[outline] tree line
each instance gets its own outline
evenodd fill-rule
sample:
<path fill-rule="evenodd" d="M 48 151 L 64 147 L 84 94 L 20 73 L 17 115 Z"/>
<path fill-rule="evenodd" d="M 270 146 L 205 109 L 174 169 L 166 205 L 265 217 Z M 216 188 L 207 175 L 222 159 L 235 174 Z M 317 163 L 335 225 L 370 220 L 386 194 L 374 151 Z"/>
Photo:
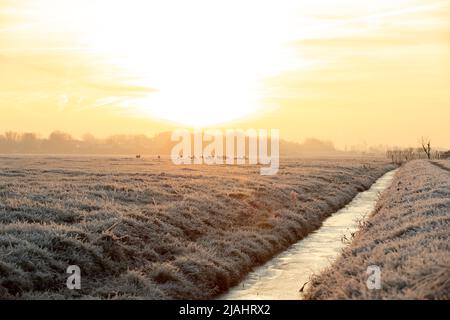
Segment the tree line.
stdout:
<path fill-rule="evenodd" d="M 171 147 L 170 135 L 166 134 L 162 134 L 156 137 L 150 138 L 144 135 L 114 135 L 103 139 L 97 138 L 90 134 L 86 134 L 80 139 L 75 138 L 66 132 L 56 131 L 51 133 L 48 137 L 41 137 L 35 133 L 28 133 L 6 132 L 0 136 L 0 153 L 51 154 L 130 154 L 139 153 L 147 150 L 156 154 L 161 153 Z"/>
<path fill-rule="evenodd" d="M 42 137 L 35 133 L 20 133 L 10 131 L 0 135 L 0 153 L 7 154 L 94 154 L 117 155 L 143 154 L 164 155 L 170 155 L 173 147 L 176 143 L 171 140 L 171 132 L 163 132 L 153 137 L 149 137 L 145 135 L 114 135 L 104 138 L 97 138 L 90 134 L 85 134 L 80 138 L 76 138 L 67 133 L 59 131 L 54 131 L 47 137 Z M 288 155 L 297 156 L 314 153 L 321 154 L 332 154 L 338 152 L 331 142 L 314 139 L 306 139 L 303 143 L 289 142 L 284 140 L 280 140 L 281 155 Z"/>
<path fill-rule="evenodd" d="M 445 152 L 432 149 L 430 140 L 426 138 L 422 138 L 421 142 L 421 146 L 416 148 L 407 148 L 401 149 L 387 150 L 386 157 L 391 160 L 392 163 L 397 164 L 402 164 L 409 161 L 419 159 L 444 159 L 450 157 L 450 151 Z"/>

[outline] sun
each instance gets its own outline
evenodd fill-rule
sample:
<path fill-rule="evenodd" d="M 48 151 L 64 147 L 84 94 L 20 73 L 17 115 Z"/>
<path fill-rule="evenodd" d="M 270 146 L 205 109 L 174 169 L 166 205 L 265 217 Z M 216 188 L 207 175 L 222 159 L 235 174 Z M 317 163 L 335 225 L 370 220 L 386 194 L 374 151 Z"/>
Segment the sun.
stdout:
<path fill-rule="evenodd" d="M 270 6 L 260 5 L 252 1 L 244 4 L 240 1 L 221 2 L 196 0 L 191 2 L 181 1 L 120 1 L 111 6 L 111 2 L 99 4 L 95 11 L 104 13 L 101 22 L 95 21 L 90 28 L 90 42 L 95 51 L 115 57 L 115 63 L 137 77 L 142 84 L 156 89 L 155 92 L 133 102 L 140 113 L 194 126 L 205 126 L 229 121 L 258 111 L 265 107 L 263 79 L 278 72 L 291 63 L 288 50 L 283 44 L 288 26 L 283 22 L 287 12 L 278 12 L 274 3 Z"/>
<path fill-rule="evenodd" d="M 82 47 L 84 51 L 119 70 L 120 74 L 111 74 L 112 78 L 116 77 L 153 90 L 144 96 L 122 99 L 122 107 L 141 115 L 160 118 L 194 126 L 205 126 L 229 121 L 264 109 L 267 90 L 263 85 L 264 79 L 293 66 L 293 55 L 285 44 L 292 29 L 288 22 L 289 6 L 278 6 L 276 0 L 265 3 L 258 1 L 208 1 L 204 0 L 184 1 L 179 0 L 157 1 L 123 0 L 113 1 L 93 0 L 40 0 L 41 20 L 46 21 L 46 28 L 57 28 L 61 34 L 74 36 L 74 43 Z"/>

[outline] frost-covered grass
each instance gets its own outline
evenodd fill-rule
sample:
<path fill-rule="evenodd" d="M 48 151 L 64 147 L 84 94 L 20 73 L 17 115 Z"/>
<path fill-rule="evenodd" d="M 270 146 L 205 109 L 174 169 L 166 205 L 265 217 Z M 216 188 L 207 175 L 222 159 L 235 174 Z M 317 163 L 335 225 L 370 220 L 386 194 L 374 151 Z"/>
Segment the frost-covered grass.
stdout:
<path fill-rule="evenodd" d="M 383 195 L 374 213 L 356 236 L 352 244 L 334 264 L 330 269 L 314 278 L 307 297 L 311 299 L 450 299 L 450 161 L 442 160 L 433 162 L 417 160 L 406 164 L 397 174 L 392 185 Z M 367 277 L 366 270 L 369 265 L 378 265 L 381 269 L 381 290 L 368 290 L 366 284 Z"/>
<path fill-rule="evenodd" d="M 283 160 L 278 176 L 270 177 L 260 176 L 258 167 L 222 166 L 174 166 L 168 160 L 96 157 L 10 157 L 0 157 L 0 298 L 68 298 L 131 299 L 135 298 L 156 299 L 203 299 L 213 297 L 239 282 L 253 267 L 262 263 L 319 227 L 324 218 L 350 201 L 358 192 L 368 188 L 375 180 L 392 167 L 383 160 L 358 159 Z M 66 287 L 66 267 L 77 264 L 82 269 L 82 291 L 69 291 Z"/>

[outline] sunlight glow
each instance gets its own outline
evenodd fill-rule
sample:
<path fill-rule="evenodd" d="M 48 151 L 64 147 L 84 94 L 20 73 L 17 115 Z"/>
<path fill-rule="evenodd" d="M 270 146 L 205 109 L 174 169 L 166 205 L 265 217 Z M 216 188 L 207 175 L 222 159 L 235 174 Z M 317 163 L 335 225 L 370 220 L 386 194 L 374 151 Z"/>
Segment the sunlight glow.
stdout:
<path fill-rule="evenodd" d="M 89 0 L 84 4 L 68 5 L 68 0 L 55 2 L 48 0 L 53 4 L 40 7 L 52 10 L 41 12 L 49 22 L 78 35 L 80 45 L 121 69 L 128 77 L 128 81 L 155 89 L 155 91 L 137 99 L 129 99 L 126 104 L 132 109 L 137 109 L 140 113 L 195 126 L 203 126 L 229 121 L 263 108 L 265 92 L 260 82 L 265 78 L 301 66 L 301 61 L 286 44 L 298 35 L 291 18 L 293 13 L 289 4 L 280 6 L 278 1 L 224 1 L 220 2 L 203 0 L 185 1 L 141 1 L 137 0 L 117 1 Z"/>
<path fill-rule="evenodd" d="M 0 0 L 0 123 L 4 130 L 20 131 L 27 130 L 47 134 L 57 129 L 81 136 L 87 132 L 103 136 L 118 133 L 145 133 L 150 135 L 180 127 L 206 127 L 281 128 L 283 138 L 299 141 L 306 136 L 334 141 L 342 147 L 348 144 L 383 143 L 413 146 L 421 135 L 440 137 L 436 144 L 446 145 L 449 140 L 446 120 L 449 116 L 449 26 L 450 0 L 310 0 L 42 0 Z"/>

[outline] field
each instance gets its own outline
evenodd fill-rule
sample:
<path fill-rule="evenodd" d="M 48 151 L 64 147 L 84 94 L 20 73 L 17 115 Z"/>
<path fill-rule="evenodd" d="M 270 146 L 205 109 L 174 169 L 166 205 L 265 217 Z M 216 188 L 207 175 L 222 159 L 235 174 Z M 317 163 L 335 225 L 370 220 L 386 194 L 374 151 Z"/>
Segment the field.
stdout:
<path fill-rule="evenodd" d="M 83 157 L 3 156 L 0 160 L 0 299 L 69 299 L 76 298 L 99 299 L 204 299 L 213 297 L 239 282 L 252 268 L 264 262 L 319 227 L 324 218 L 349 202 L 358 192 L 367 189 L 378 177 L 394 167 L 383 160 L 369 159 L 350 160 L 346 159 L 286 159 L 282 161 L 279 174 L 273 177 L 261 177 L 257 166 L 175 166 L 166 159 L 118 157 Z M 66 289 L 66 268 L 70 265 L 79 265 L 82 273 L 82 288 L 79 292 Z"/>
<path fill-rule="evenodd" d="M 431 162 L 417 160 L 408 163 L 398 172 L 391 187 L 384 193 L 374 213 L 355 238 L 351 245 L 329 270 L 315 277 L 308 295 L 310 299 L 450 299 L 450 185 L 450 161 L 444 160 Z M 366 268 L 370 265 L 378 265 L 381 269 L 381 290 L 368 290 L 366 284 Z"/>

